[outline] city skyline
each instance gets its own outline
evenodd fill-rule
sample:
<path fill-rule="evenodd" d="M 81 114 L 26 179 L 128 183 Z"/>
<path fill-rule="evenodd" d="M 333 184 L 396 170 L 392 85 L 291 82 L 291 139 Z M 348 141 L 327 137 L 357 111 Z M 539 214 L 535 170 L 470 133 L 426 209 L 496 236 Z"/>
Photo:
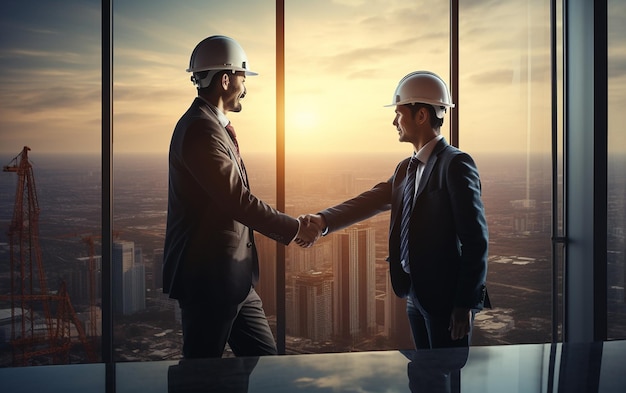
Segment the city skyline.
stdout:
<path fill-rule="evenodd" d="M 481 176 L 484 188 L 484 199 L 491 236 L 488 284 L 496 308 L 481 313 L 477 325 L 476 343 L 501 344 L 550 340 L 550 221 L 549 217 L 550 183 L 549 159 L 536 159 L 529 168 L 533 172 L 528 185 L 525 163 L 517 159 L 503 160 L 498 156 L 481 158 Z M 142 336 L 125 338 L 120 344 L 132 359 L 154 359 L 159 352 L 168 357 L 176 348 L 178 326 L 175 320 L 175 303 L 160 296 L 159 285 L 149 284 L 162 248 L 167 190 L 167 165 L 162 155 L 147 156 L 124 156 L 119 163 L 123 169 L 115 176 L 114 199 L 114 229 L 120 232 L 118 240 L 132 241 L 137 249 L 142 248 L 148 311 L 124 317 L 122 331 L 164 335 L 162 339 L 173 344 L 157 349 L 144 349 L 135 354 L 131 348 L 144 347 L 135 340 L 151 340 Z M 99 163 L 96 157 L 81 161 L 63 156 L 41 157 L 31 152 L 31 159 L 39 163 L 35 170 L 41 207 L 41 240 L 49 280 L 54 283 L 58 278 L 67 277 L 79 266 L 76 258 L 87 256 L 87 249 L 79 237 L 62 237 L 68 232 L 76 233 L 99 232 Z M 318 210 L 352 196 L 386 179 L 395 167 L 395 155 L 373 154 L 348 158 L 338 155 L 328 163 L 306 166 L 307 158 L 301 158 L 287 174 L 288 213 L 294 215 Z M 367 259 L 376 265 L 375 288 L 368 288 L 376 307 L 376 331 L 371 337 L 392 337 L 404 331 L 387 321 L 406 321 L 404 310 L 389 288 L 386 264 L 388 217 L 382 214 L 363 224 L 375 233 L 376 252 Z M 297 294 L 309 299 L 315 285 L 297 279 L 313 272 L 331 273 L 340 266 L 334 244 L 341 239 L 334 233 L 306 251 L 292 245 L 286 249 L 288 305 Z M 269 316 L 275 315 L 274 297 L 275 243 L 257 234 L 261 264 L 259 290 Z M 252 186 L 259 196 L 272 203 L 274 190 L 273 162 L 266 157 L 252 155 L 248 161 L 253 170 L 251 174 Z M 15 175 L 5 173 L 0 179 L 0 225 L 7 226 L 13 210 Z M 330 344 L 317 343 L 297 336 L 296 320 L 288 319 L 289 346 L 304 351 L 330 351 L 340 344 L 331 337 Z M 324 338 L 327 320 L 310 321 L 308 316 L 299 320 L 307 333 L 314 329 Z M 357 340 L 352 350 L 386 348 L 389 343 Z M 322 293 L 317 300 L 318 311 L 328 312 L 329 298 Z M 612 261 L 611 268 L 617 278 L 624 276 L 623 267 Z M 7 244 L 0 246 L 1 261 L 8 259 Z M 291 305 L 287 310 L 288 318 L 299 317 Z M 531 203 L 521 202 L 530 186 Z M 616 299 L 623 294 L 623 287 L 611 296 Z M 624 180 L 616 177 L 613 181 L 623 187 Z M 624 206 L 617 204 L 614 211 L 623 211 Z M 0 244 L 7 238 L 4 231 L 0 236 Z M 146 325 L 154 326 L 154 330 L 146 330 Z M 154 322 L 152 315 L 161 315 Z M 6 288 L 4 277 L 0 284 Z"/>

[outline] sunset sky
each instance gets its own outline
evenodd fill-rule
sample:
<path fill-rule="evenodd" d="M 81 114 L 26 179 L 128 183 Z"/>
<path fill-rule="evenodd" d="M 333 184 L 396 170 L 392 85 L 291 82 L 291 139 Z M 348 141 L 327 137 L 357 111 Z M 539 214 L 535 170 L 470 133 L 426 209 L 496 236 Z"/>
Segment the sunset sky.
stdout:
<path fill-rule="evenodd" d="M 448 38 L 448 2 L 385 0 L 287 0 L 286 5 L 286 153 L 313 152 L 363 152 L 376 151 L 410 153 L 412 147 L 398 142 L 393 120 L 393 108 L 387 108 L 398 81 L 409 72 L 421 69 L 432 70 L 449 81 Z M 246 80 L 248 91 L 242 112 L 228 115 L 238 132 L 243 153 L 275 151 L 275 11 L 273 2 L 234 0 L 226 2 L 198 1 L 127 0 L 114 2 L 114 152 L 167 152 L 173 126 L 197 94 L 186 72 L 192 48 L 205 37 L 219 33 L 237 39 L 248 54 L 250 68 L 260 74 Z M 3 2 L 0 6 L 0 154 L 12 158 L 26 145 L 41 153 L 99 153 L 101 117 L 100 1 L 76 0 L 44 2 L 29 0 Z M 473 152 L 550 151 L 549 7 L 546 1 L 514 2 L 474 0 L 461 2 L 460 27 L 460 101 L 455 109 L 460 115 L 461 148 Z M 621 23 L 611 23 L 610 101 L 613 108 L 623 108 L 626 95 L 626 52 Z M 623 111 L 610 109 L 610 128 L 625 122 Z M 623 20 L 625 6 L 611 3 L 611 20 Z M 622 133 L 614 132 L 613 145 L 626 146 Z"/>

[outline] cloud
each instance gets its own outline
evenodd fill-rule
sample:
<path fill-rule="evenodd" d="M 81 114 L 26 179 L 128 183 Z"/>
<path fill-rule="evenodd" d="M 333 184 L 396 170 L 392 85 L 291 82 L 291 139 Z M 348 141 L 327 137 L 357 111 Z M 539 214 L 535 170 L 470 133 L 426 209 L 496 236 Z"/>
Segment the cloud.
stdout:
<path fill-rule="evenodd" d="M 514 74 L 514 69 L 500 69 L 498 70 L 492 70 L 488 72 L 481 72 L 475 73 L 470 75 L 467 79 L 477 85 L 495 85 L 510 84 L 513 82 Z"/>
<path fill-rule="evenodd" d="M 275 37 L 274 5 L 263 2 L 236 0 L 226 3 L 198 1 L 173 2 L 164 0 L 114 2 L 114 105 L 118 147 L 165 150 L 163 141 L 151 145 L 153 135 L 170 134 L 173 123 L 188 106 L 195 92 L 185 71 L 191 51 L 200 39 L 213 34 L 231 35 L 243 45 L 252 66 L 261 76 L 249 79 L 250 96 L 238 121 L 254 130 L 262 115 L 264 132 L 248 146 L 263 150 L 274 145 L 267 137 L 274 113 Z M 416 69 L 430 69 L 446 78 L 448 70 L 448 2 L 428 2 L 408 3 L 404 0 L 322 0 L 313 2 L 286 2 L 286 84 L 288 105 L 297 106 L 305 96 L 320 108 L 320 122 L 342 119 L 352 110 L 386 103 L 401 76 Z M 0 147 L 14 130 L 60 149 L 84 137 L 81 133 L 98 126 L 100 111 L 100 2 L 95 0 L 68 0 L 53 2 L 25 0 L 3 3 L 0 17 Z M 461 6 L 461 78 L 464 98 L 476 100 L 498 89 L 499 97 L 516 103 L 526 78 L 530 76 L 540 92 L 549 81 L 549 10 L 544 3 L 511 4 L 494 0 L 462 0 Z M 626 79 L 626 26 L 621 22 L 626 14 L 626 4 L 611 2 L 609 12 L 609 70 L 611 103 L 621 103 Z M 341 125 L 346 148 L 359 150 L 363 134 L 372 129 L 389 128 L 387 115 L 372 111 Z M 462 141 L 490 148 L 490 134 L 486 130 Z M 482 119 L 465 111 L 461 118 L 465 124 L 482 124 Z M 363 144 L 381 146 L 389 137 L 384 134 Z M 59 138 L 73 131 L 80 135 L 60 143 Z M 36 122 L 45 125 L 49 135 L 31 129 L 38 128 Z M 323 142 L 329 135 L 320 129 L 316 136 Z M 472 102 L 460 102 L 463 108 L 472 107 Z"/>
<path fill-rule="evenodd" d="M 407 359 L 400 354 L 393 356 L 386 352 L 370 353 L 358 355 L 335 354 L 332 362 L 310 362 L 309 358 L 297 356 L 292 359 L 292 364 L 296 370 L 300 368 L 307 371 L 297 372 L 293 383 L 300 388 L 315 388 L 333 391 L 352 392 L 374 392 L 378 393 L 395 390 L 398 386 L 390 386 L 389 381 L 397 381 L 399 386 L 404 386 L 408 385 L 407 364 Z M 336 357 L 350 356 L 350 362 L 344 363 Z M 381 361 L 385 362 L 386 368 L 380 368 Z M 349 367 L 336 367 L 341 364 L 349 364 Z"/>
<path fill-rule="evenodd" d="M 626 76 L 626 50 L 621 48 L 618 50 L 614 50 L 609 52 L 608 65 L 608 73 L 609 79 L 616 80 Z"/>
<path fill-rule="evenodd" d="M 380 74 L 403 72 L 420 68 L 431 68 L 435 58 L 441 63 L 441 59 L 447 57 L 447 45 L 440 45 L 448 40 L 447 11 L 439 14 L 435 11 L 427 12 L 420 7 L 399 6 L 392 2 L 381 8 L 380 12 L 372 13 L 371 8 L 356 11 L 348 16 L 338 12 L 320 19 L 315 17 L 305 18 L 301 15 L 290 18 L 289 23 L 291 27 L 286 30 L 288 42 L 286 53 L 288 63 L 296 63 L 302 65 L 293 71 L 298 74 L 335 76 L 345 79 L 377 78 Z M 324 50 L 310 50 L 310 48 L 319 48 Z"/>
<path fill-rule="evenodd" d="M 332 0 L 332 2 L 336 4 L 343 5 L 351 7 L 358 7 L 364 5 L 366 0 Z"/>

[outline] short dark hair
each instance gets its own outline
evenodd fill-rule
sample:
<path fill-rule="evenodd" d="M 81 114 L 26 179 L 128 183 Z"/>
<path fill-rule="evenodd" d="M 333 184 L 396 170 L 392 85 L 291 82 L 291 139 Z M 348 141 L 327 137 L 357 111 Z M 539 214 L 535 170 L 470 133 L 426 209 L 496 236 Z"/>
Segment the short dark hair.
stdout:
<path fill-rule="evenodd" d="M 419 109 L 424 108 L 428 110 L 429 114 L 430 124 L 433 129 L 440 129 L 443 124 L 443 118 L 438 118 L 436 114 L 435 110 L 433 106 L 429 104 L 419 103 L 412 103 L 408 104 L 405 104 L 409 109 L 413 118 L 419 110 Z"/>
<path fill-rule="evenodd" d="M 229 70 L 220 70 L 219 72 L 215 73 L 212 77 L 210 82 L 208 86 L 197 90 L 202 90 L 207 91 L 213 87 L 214 86 L 215 86 L 214 82 L 219 81 L 225 73 L 226 74 L 230 74 L 234 73 L 233 71 Z M 196 78 L 196 80 L 201 80 L 207 77 L 207 76 L 210 71 L 206 70 L 208 71 L 201 71 L 194 73 L 194 78 Z"/>

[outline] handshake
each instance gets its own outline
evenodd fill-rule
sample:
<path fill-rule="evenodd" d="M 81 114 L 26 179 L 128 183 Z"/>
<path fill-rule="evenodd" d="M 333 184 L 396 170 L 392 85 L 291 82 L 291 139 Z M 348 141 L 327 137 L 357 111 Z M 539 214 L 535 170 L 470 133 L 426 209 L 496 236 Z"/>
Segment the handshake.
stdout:
<path fill-rule="evenodd" d="M 305 215 L 298 216 L 299 225 L 299 229 L 295 239 L 296 244 L 303 248 L 307 248 L 313 245 L 321 236 L 326 227 L 327 227 L 326 222 L 323 216 L 319 214 L 309 214 Z"/>

